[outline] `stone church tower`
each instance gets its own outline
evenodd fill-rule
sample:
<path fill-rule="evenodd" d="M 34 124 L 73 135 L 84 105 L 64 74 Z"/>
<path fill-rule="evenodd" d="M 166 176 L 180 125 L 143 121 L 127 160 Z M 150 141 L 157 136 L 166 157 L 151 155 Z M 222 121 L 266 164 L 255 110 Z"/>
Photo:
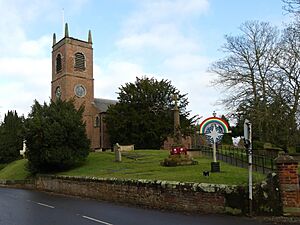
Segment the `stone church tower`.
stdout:
<path fill-rule="evenodd" d="M 53 35 L 52 58 L 52 70 L 51 93 L 51 99 L 54 100 L 58 98 L 64 100 L 75 99 L 75 105 L 78 109 L 82 104 L 86 108 L 83 114 L 83 118 L 86 124 L 86 130 L 88 138 L 91 140 L 91 149 L 103 149 L 111 147 L 105 125 L 103 121 L 108 106 L 117 102 L 113 100 L 94 98 L 93 58 L 93 52 L 91 30 L 88 34 L 88 41 L 79 40 L 71 37 L 69 37 L 68 24 L 65 24 L 65 36 L 60 41 L 56 42 L 56 34 Z"/>

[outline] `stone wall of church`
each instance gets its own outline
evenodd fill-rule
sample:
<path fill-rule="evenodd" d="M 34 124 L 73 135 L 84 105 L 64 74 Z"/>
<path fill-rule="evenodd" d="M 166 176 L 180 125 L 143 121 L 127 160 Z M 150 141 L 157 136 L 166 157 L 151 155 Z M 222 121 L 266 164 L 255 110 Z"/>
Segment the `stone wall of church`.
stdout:
<path fill-rule="evenodd" d="M 94 101 L 93 56 L 92 42 L 90 43 L 72 38 L 65 37 L 53 46 L 52 59 L 52 83 L 51 98 L 56 99 L 55 92 L 56 89 L 59 85 L 61 89 L 61 99 L 64 100 L 75 99 L 74 103 L 77 109 L 78 108 L 83 105 L 85 109 L 83 115 L 83 119 L 86 124 L 86 131 L 87 135 L 91 142 L 91 148 L 94 149 L 100 148 L 100 133 L 99 128 L 95 127 L 94 124 L 95 117 L 99 114 L 99 110 L 91 103 Z M 83 53 L 85 60 L 85 70 L 75 68 L 75 53 Z M 76 85 L 84 85 L 86 92 L 85 96 L 81 97 L 76 96 L 75 91 Z M 62 67 L 61 71 L 57 72 L 56 69 L 56 57 L 60 53 L 62 62 L 61 61 Z"/>
<path fill-rule="evenodd" d="M 100 144 L 99 142 L 100 138 L 99 128 L 96 128 L 94 125 L 94 115 L 84 115 L 83 118 L 86 124 L 86 128 L 87 136 L 90 140 L 91 144 L 91 148 L 94 149 L 95 149 L 99 148 Z"/>
<path fill-rule="evenodd" d="M 104 120 L 106 113 L 102 113 L 101 116 L 100 121 L 101 119 L 100 127 L 101 125 L 101 139 L 100 141 L 102 150 L 103 149 L 108 149 L 112 148 L 112 143 L 110 142 L 110 138 L 108 133 L 107 124 L 105 122 L 105 118 Z"/>

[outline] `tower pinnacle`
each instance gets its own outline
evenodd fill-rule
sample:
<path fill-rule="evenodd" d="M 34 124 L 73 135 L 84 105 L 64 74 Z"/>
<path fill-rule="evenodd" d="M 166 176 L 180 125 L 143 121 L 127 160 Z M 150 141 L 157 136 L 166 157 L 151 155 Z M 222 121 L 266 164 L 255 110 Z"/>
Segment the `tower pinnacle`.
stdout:
<path fill-rule="evenodd" d="M 91 43 L 92 45 L 92 37 L 91 30 L 89 30 L 88 35 L 88 43 Z"/>
<path fill-rule="evenodd" d="M 69 37 L 68 23 L 65 23 L 65 37 Z"/>
<path fill-rule="evenodd" d="M 57 34 L 53 33 L 53 47 L 56 43 L 56 35 Z"/>

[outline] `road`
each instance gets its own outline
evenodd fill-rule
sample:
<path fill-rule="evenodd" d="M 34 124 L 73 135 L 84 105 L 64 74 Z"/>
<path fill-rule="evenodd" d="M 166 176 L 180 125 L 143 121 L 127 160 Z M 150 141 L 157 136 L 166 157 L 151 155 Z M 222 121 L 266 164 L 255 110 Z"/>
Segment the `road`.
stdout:
<path fill-rule="evenodd" d="M 256 221 L 245 218 L 220 215 L 186 215 L 178 213 L 163 212 L 155 210 L 143 209 L 110 203 L 64 196 L 26 190 L 0 188 L 0 225 L 98 225 L 186 225 L 245 225 L 264 225 Z"/>

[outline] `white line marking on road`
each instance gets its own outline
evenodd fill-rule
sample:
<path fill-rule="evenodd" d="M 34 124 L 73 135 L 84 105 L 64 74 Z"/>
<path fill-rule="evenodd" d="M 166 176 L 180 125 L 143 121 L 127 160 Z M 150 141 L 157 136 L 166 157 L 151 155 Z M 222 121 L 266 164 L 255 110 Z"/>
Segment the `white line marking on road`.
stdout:
<path fill-rule="evenodd" d="M 45 207 L 52 208 L 52 209 L 56 207 L 49 205 L 37 202 L 35 203 L 37 204 Z"/>
<path fill-rule="evenodd" d="M 43 203 L 37 202 L 30 200 L 26 200 L 29 202 L 31 202 L 45 207 L 52 208 L 52 209 L 56 207 L 49 205 Z"/>
<path fill-rule="evenodd" d="M 82 216 L 83 218 L 96 222 L 101 223 L 107 225 L 113 225 L 113 224 L 99 220 L 91 217 L 86 216 Z"/>

